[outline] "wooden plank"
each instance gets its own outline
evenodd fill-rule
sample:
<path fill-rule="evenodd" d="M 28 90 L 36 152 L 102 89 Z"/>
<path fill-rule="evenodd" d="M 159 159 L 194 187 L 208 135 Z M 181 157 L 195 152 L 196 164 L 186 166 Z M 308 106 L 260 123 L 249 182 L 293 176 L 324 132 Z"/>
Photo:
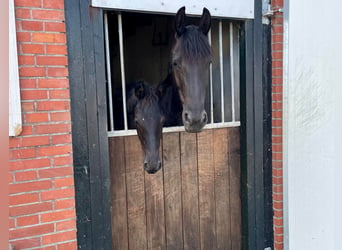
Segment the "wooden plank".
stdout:
<path fill-rule="evenodd" d="M 166 249 L 165 234 L 165 225 L 164 202 L 164 198 L 163 175 L 163 169 L 161 169 L 154 174 L 148 174 L 145 170 L 145 190 L 146 212 L 147 248 L 150 249 Z M 160 155 L 162 151 L 160 148 Z"/>
<path fill-rule="evenodd" d="M 184 249 L 200 249 L 199 226 L 199 216 L 198 193 L 197 151 L 197 145 L 196 134 L 192 134 L 184 132 L 180 132 L 181 159 L 182 188 L 183 219 L 183 229 Z"/>
<path fill-rule="evenodd" d="M 181 178 L 180 159 L 179 137 L 180 137 L 179 133 L 164 133 L 163 136 L 163 161 L 164 183 L 165 214 L 166 242 L 167 249 L 174 250 L 182 249 L 183 247 L 182 213 Z"/>
<path fill-rule="evenodd" d="M 146 230 L 146 215 L 145 198 L 144 177 L 143 160 L 143 156 L 139 140 L 137 136 L 129 136 L 125 138 L 125 152 L 126 172 L 127 194 L 127 203 L 128 225 L 128 243 L 130 249 L 147 249 Z"/>
<path fill-rule="evenodd" d="M 228 128 L 223 128 L 221 129 L 215 129 L 213 132 L 213 142 L 214 140 L 213 151 L 214 157 L 213 157 L 215 169 L 215 198 L 216 220 L 216 227 L 217 249 L 223 249 L 227 250 L 231 249 L 231 241 L 230 237 L 231 231 L 230 224 L 230 220 L 229 183 L 229 177 L 228 154 Z"/>
<path fill-rule="evenodd" d="M 112 235 L 113 249 L 119 249 L 123 250 L 128 249 L 128 239 L 127 218 L 126 185 L 125 162 L 124 137 L 114 137 L 109 139 L 110 153 L 110 164 L 111 180 L 111 202 L 112 208 L 111 212 L 112 226 Z"/>
<path fill-rule="evenodd" d="M 201 249 L 216 249 L 216 243 L 215 212 L 215 186 L 214 179 L 215 171 L 213 161 L 213 130 L 206 130 L 197 134 L 198 156 L 198 174 L 199 196 L 200 218 L 200 233 Z"/>
<path fill-rule="evenodd" d="M 231 241 L 232 241 L 231 245 L 231 249 L 242 249 L 241 240 L 242 236 L 241 211 L 241 203 L 240 180 L 240 133 L 239 128 L 229 128 L 228 133 L 228 146 L 229 144 L 228 152 L 230 172 L 230 201 L 231 213 L 230 211 L 231 217 Z"/>

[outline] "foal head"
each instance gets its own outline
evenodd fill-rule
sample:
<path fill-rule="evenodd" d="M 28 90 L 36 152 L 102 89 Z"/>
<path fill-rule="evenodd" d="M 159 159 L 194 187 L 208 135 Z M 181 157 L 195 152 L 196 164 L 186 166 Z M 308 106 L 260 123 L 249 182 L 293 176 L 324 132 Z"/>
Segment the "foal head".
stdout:
<path fill-rule="evenodd" d="M 150 87 L 143 81 L 135 82 L 128 92 L 127 105 L 127 110 L 128 114 L 133 114 L 135 126 L 145 156 L 144 161 L 144 169 L 149 173 L 156 173 L 161 167 L 161 162 L 159 154 L 159 149 L 162 132 L 163 122 L 164 118 L 159 103 L 159 98 L 156 93 L 155 90 Z"/>
<path fill-rule="evenodd" d="M 211 25 L 211 16 L 209 11 L 205 7 L 204 9 L 198 26 L 191 25 L 185 26 L 185 7 L 183 7 L 176 13 L 175 24 L 176 31 L 175 36 L 175 42 L 172 51 L 172 68 L 174 79 L 176 83 L 183 106 L 182 120 L 186 131 L 189 132 L 200 132 L 207 122 L 207 114 L 204 108 L 206 90 L 209 80 L 209 66 L 211 62 L 211 49 L 209 44 L 207 35 Z"/>

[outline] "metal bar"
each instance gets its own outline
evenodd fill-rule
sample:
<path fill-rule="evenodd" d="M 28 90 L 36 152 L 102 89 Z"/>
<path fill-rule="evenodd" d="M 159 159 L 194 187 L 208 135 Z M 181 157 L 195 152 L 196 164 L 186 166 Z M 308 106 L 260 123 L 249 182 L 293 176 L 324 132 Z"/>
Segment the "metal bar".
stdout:
<path fill-rule="evenodd" d="M 238 127 L 241 125 L 239 121 L 235 122 L 232 122 L 216 123 L 211 124 L 211 123 L 208 124 L 202 129 L 226 128 L 224 127 Z M 108 134 L 108 137 L 127 136 L 133 135 L 137 135 L 137 131 L 134 129 L 130 129 L 125 131 L 123 130 L 114 131 L 110 131 L 106 134 Z M 176 132 L 183 132 L 185 131 L 184 126 L 178 126 L 174 127 L 171 127 L 163 128 L 163 133 Z"/>
<path fill-rule="evenodd" d="M 213 78 L 212 72 L 213 74 L 212 69 L 212 63 L 210 63 L 210 69 L 209 67 L 210 77 L 210 108 L 211 122 L 209 123 L 213 124 L 214 122 L 214 116 L 213 99 L 213 85 L 212 76 Z M 211 31 L 211 30 L 209 30 L 208 37 L 209 43 L 211 47 L 212 42 Z"/>
<path fill-rule="evenodd" d="M 124 125 L 124 130 L 128 130 L 127 120 L 126 103 L 126 86 L 125 77 L 124 58 L 123 39 L 122 19 L 122 15 L 120 12 L 118 15 L 118 26 L 119 38 L 120 58 L 121 75 L 122 83 L 122 91 L 123 105 Z"/>
<path fill-rule="evenodd" d="M 104 15 L 104 22 L 105 30 L 104 28 L 105 42 L 106 62 L 107 77 L 108 93 L 109 106 L 110 126 L 110 131 L 112 131 L 114 130 L 114 126 L 113 107 L 113 103 L 112 88 L 111 73 L 110 54 L 109 42 L 108 27 L 108 19 L 107 12 L 105 12 Z"/>
<path fill-rule="evenodd" d="M 220 20 L 219 23 L 219 53 L 220 71 L 221 91 L 221 122 L 224 122 L 224 89 L 223 68 L 223 53 L 222 28 L 222 20 Z"/>
<path fill-rule="evenodd" d="M 234 94 L 235 89 L 234 68 L 234 44 L 233 40 L 234 36 L 233 24 L 234 23 L 230 22 L 229 27 L 230 46 L 230 69 L 231 85 L 231 89 L 232 107 L 232 120 L 234 123 L 235 119 L 235 92 Z"/>

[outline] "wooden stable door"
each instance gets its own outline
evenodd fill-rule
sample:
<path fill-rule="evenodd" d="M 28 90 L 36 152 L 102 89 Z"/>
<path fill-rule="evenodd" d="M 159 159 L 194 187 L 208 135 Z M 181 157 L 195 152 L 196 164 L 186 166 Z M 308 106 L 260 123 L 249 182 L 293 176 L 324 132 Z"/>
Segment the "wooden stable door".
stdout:
<path fill-rule="evenodd" d="M 143 156 L 138 136 L 116 137 L 109 138 L 110 149 L 112 222 L 112 229 L 113 249 L 201 249 L 205 250 L 218 249 L 227 249 L 236 250 L 241 249 L 241 212 L 240 189 L 240 127 L 206 130 L 197 134 L 181 132 L 164 133 L 162 141 L 162 169 L 155 174 L 147 174 L 143 169 Z"/>

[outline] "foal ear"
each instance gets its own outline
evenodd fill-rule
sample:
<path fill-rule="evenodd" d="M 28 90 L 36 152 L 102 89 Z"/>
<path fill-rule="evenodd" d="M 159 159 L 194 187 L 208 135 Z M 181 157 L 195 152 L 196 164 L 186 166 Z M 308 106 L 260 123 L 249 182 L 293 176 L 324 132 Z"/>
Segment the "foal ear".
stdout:
<path fill-rule="evenodd" d="M 178 36 L 181 36 L 183 34 L 185 26 L 185 6 L 182 6 L 178 11 L 175 18 L 175 29 L 176 31 Z"/>
<path fill-rule="evenodd" d="M 145 96 L 145 86 L 143 81 L 139 81 L 141 82 L 138 82 L 138 84 L 135 88 L 135 96 L 139 99 L 143 99 Z"/>
<path fill-rule="evenodd" d="M 207 35 L 210 29 L 211 25 L 211 15 L 208 9 L 207 8 L 203 8 L 203 12 L 201 17 L 199 25 L 199 29 L 206 35 Z"/>

